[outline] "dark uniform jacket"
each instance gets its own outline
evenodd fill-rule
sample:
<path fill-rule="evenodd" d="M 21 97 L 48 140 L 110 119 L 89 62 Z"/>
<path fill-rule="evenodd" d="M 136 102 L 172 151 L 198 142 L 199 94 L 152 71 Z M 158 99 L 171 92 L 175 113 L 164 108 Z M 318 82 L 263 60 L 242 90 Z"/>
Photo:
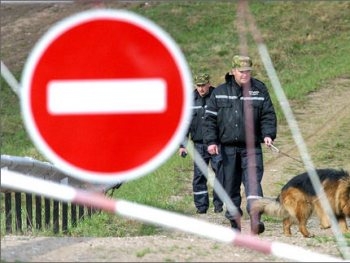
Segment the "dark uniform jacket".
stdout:
<path fill-rule="evenodd" d="M 211 86 L 208 93 L 203 97 L 200 96 L 197 90 L 194 90 L 193 95 L 194 99 L 193 106 L 192 117 L 190 125 L 187 134 L 187 138 L 190 138 L 193 142 L 198 143 L 203 143 L 203 125 L 206 106 L 206 105 L 209 100 L 211 94 L 215 88 Z M 180 146 L 184 146 L 183 144 Z"/>
<path fill-rule="evenodd" d="M 253 113 L 254 131 L 252 126 L 247 128 L 254 133 L 256 147 L 263 142 L 263 138 L 267 136 L 274 140 L 277 132 L 277 123 L 274 108 L 267 89 L 263 82 L 251 77 L 251 84 L 246 96 L 243 96 L 242 88 L 237 84 L 233 76 L 227 73 L 225 77 L 226 82 L 218 86 L 212 93 L 207 105 L 205 116 L 204 131 L 204 143 L 209 145 L 214 144 L 219 144 L 246 147 L 246 136 L 244 116 L 244 102 L 247 101 L 251 102 Z"/>

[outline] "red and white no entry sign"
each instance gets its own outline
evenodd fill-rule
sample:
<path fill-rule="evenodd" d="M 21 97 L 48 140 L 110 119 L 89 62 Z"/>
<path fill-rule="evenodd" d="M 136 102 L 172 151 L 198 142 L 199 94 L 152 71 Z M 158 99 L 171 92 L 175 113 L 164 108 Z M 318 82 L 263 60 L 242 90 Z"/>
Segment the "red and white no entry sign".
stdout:
<path fill-rule="evenodd" d="M 48 31 L 37 43 L 26 62 L 22 77 L 21 104 L 22 115 L 27 129 L 34 143 L 49 160 L 68 173 L 83 180 L 101 183 L 113 183 L 132 179 L 148 173 L 167 160 L 178 146 L 185 135 L 191 115 L 192 91 L 191 73 L 184 57 L 174 40 L 164 31 L 150 20 L 128 11 L 99 9 L 82 12 L 62 20 Z"/>

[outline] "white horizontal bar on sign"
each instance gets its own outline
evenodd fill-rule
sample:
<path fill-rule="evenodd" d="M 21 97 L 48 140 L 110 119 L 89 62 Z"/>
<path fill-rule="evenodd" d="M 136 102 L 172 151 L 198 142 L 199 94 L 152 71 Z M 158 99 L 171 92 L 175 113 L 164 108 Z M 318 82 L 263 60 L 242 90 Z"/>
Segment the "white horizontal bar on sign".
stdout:
<path fill-rule="evenodd" d="M 167 95 L 166 82 L 160 78 L 140 78 L 140 79 L 82 80 L 53 80 L 48 83 L 48 92 L 47 105 L 49 113 L 54 115 L 99 114 L 138 113 L 160 113 L 165 111 L 167 106 L 166 103 Z"/>

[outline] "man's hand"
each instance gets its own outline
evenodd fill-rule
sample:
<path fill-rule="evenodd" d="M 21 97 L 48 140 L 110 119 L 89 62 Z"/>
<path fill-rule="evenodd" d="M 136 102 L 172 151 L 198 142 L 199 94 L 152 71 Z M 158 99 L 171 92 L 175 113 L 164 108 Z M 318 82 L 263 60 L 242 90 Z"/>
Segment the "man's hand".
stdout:
<path fill-rule="evenodd" d="M 184 158 L 187 156 L 187 152 L 186 148 L 182 147 L 180 147 L 179 150 L 179 155 Z"/>
<path fill-rule="evenodd" d="M 213 145 L 209 145 L 208 148 L 208 153 L 212 155 L 213 155 L 219 154 L 219 147 L 215 144 L 211 144 Z"/>
<path fill-rule="evenodd" d="M 269 137 L 265 137 L 264 140 L 265 145 L 268 147 L 269 147 L 273 144 L 273 140 Z"/>

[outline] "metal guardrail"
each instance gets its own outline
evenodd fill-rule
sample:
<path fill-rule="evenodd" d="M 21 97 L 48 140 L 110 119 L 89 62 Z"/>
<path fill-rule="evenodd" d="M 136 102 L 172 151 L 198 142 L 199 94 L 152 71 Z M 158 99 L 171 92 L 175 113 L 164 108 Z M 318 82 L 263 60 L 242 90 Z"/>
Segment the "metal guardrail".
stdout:
<path fill-rule="evenodd" d="M 40 196 L 32 194 L 16 192 L 11 189 L 5 189 L 1 188 L 1 199 L 0 209 L 5 216 L 1 218 L 1 226 L 6 225 L 6 233 L 23 233 L 30 232 L 36 229 L 40 230 L 47 229 L 51 230 L 55 233 L 66 233 L 70 227 L 75 227 L 78 221 L 86 217 L 90 217 L 96 211 L 89 207 L 53 200 Z M 111 186 L 105 185 L 99 185 L 82 182 L 66 174 L 50 163 L 39 161 L 30 157 L 24 157 L 5 155 L 1 155 L 1 170 L 6 169 L 28 175 L 34 176 L 46 180 L 48 180 L 75 187 L 93 191 L 106 193 L 110 189 L 119 188 L 120 184 Z"/>
<path fill-rule="evenodd" d="M 6 169 L 24 174 L 29 174 L 42 179 L 56 181 L 54 182 L 59 182 L 81 188 L 85 188 L 87 187 L 86 183 L 77 180 L 64 173 L 57 168 L 52 164 L 48 162 L 39 161 L 33 158 L 29 157 L 24 157 L 5 155 L 1 155 L 1 169 L 5 168 Z"/>

